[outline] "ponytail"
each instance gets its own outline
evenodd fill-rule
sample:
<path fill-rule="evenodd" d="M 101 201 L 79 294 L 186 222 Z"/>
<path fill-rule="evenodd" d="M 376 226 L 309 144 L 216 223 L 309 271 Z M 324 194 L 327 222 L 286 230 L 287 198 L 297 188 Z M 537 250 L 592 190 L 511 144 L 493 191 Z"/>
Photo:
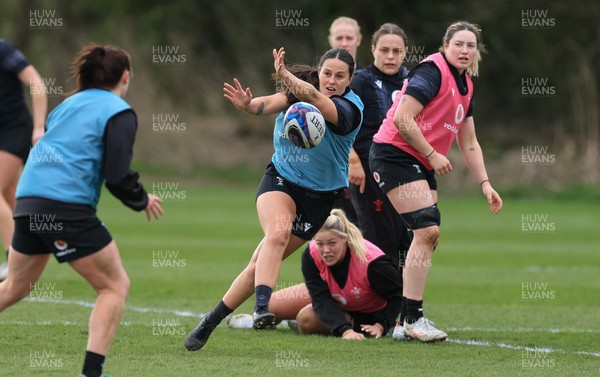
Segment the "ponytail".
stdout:
<path fill-rule="evenodd" d="M 366 258 L 367 248 L 360 230 L 352 223 L 347 218 L 343 210 L 339 209 L 333 209 L 324 224 L 318 232 L 327 231 L 331 231 L 345 238 L 349 248 L 362 263 L 366 263 L 367 259 Z"/>
<path fill-rule="evenodd" d="M 76 80 L 78 88 L 72 94 L 84 90 L 92 88 L 104 89 L 109 90 L 114 88 L 119 82 L 125 70 L 131 71 L 130 56 L 125 50 L 115 46 L 102 46 L 95 44 L 91 44 L 83 47 L 73 61 L 71 67 L 72 78 Z"/>

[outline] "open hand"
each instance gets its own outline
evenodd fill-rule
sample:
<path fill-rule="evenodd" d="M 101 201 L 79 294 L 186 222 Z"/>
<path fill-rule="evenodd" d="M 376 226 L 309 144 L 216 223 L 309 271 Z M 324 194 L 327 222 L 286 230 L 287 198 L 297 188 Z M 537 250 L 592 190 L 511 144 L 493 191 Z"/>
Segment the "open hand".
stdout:
<path fill-rule="evenodd" d="M 277 76 L 282 77 L 287 71 L 284 61 L 285 59 L 285 52 L 283 47 L 281 47 L 278 51 L 275 49 L 273 49 L 274 66 Z"/>
<path fill-rule="evenodd" d="M 227 83 L 224 83 L 224 98 L 230 102 L 238 109 L 242 110 L 246 108 L 250 103 L 253 97 L 249 87 L 244 90 L 241 85 L 237 78 L 234 78 L 234 83 L 235 87 Z"/>

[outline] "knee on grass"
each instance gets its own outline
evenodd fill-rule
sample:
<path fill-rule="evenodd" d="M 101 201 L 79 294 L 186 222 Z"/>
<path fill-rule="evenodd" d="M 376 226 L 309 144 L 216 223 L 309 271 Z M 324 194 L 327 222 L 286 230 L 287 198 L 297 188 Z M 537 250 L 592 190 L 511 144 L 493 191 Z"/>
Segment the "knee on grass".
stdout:
<path fill-rule="evenodd" d="M 325 334 L 329 332 L 325 329 L 316 312 L 312 308 L 312 306 L 308 306 L 303 308 L 298 314 L 296 318 L 299 332 L 306 335 L 313 334 Z"/>

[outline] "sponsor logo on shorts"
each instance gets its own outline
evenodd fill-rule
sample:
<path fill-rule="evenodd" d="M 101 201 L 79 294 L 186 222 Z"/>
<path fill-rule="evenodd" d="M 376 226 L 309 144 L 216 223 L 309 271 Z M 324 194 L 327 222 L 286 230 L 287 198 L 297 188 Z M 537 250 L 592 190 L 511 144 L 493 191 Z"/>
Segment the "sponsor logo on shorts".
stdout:
<path fill-rule="evenodd" d="M 281 177 L 278 176 L 274 178 L 278 179 L 277 180 L 277 186 L 284 186 L 284 179 Z"/>
<path fill-rule="evenodd" d="M 305 223 L 304 226 L 304 230 L 305 234 L 307 232 L 312 228 L 312 224 L 308 223 Z"/>
<path fill-rule="evenodd" d="M 378 185 L 380 188 L 384 186 L 385 184 L 385 182 L 381 182 L 381 178 L 378 172 L 374 171 L 373 174 L 374 179 L 378 184 Z"/>
<path fill-rule="evenodd" d="M 418 164 L 414 164 L 411 166 L 415 167 L 416 171 L 416 174 L 422 174 L 422 172 L 419 165 Z"/>
<path fill-rule="evenodd" d="M 54 243 L 54 247 L 59 250 L 65 250 L 68 246 L 69 245 L 65 242 L 61 240 L 56 240 Z"/>
<path fill-rule="evenodd" d="M 56 253 L 56 257 L 61 257 L 72 253 L 77 251 L 78 250 L 74 247 L 72 248 L 68 248 L 69 246 L 67 242 L 61 240 L 58 240 L 54 241 L 54 247 L 58 250 L 60 251 Z"/>

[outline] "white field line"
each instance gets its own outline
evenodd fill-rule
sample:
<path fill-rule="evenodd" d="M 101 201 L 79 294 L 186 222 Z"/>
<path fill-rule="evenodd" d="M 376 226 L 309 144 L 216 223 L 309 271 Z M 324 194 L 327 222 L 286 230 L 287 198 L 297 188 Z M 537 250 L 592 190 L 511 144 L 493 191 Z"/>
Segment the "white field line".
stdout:
<path fill-rule="evenodd" d="M 530 332 L 553 333 L 600 333 L 600 329 L 572 329 L 550 328 L 489 328 L 467 327 L 457 328 L 459 327 L 448 327 L 443 330 L 450 332 Z"/>
<path fill-rule="evenodd" d="M 204 313 L 196 313 L 189 311 L 174 310 L 153 308 L 136 307 L 128 305 L 126 305 L 126 310 L 130 310 L 135 312 L 144 313 L 151 313 L 168 314 L 183 317 L 196 317 L 200 319 L 206 314 Z M 95 306 L 95 302 L 90 302 L 79 300 L 61 300 L 55 299 L 37 298 L 33 299 L 27 298 L 22 301 L 62 304 L 81 306 L 91 308 Z"/>
<path fill-rule="evenodd" d="M 532 347 L 485 341 L 467 340 L 449 339 L 448 342 L 451 343 L 485 347 L 495 347 L 516 350 L 522 350 L 549 353 L 571 353 L 580 355 L 591 356 L 600 358 L 600 352 L 578 351 L 569 351 L 547 347 Z M 521 332 L 569 333 L 596 333 L 600 330 L 586 329 L 560 329 L 556 328 L 546 329 L 522 328 L 515 329 L 501 328 L 481 328 L 466 327 L 462 328 L 447 328 L 447 332 L 458 331 L 502 332 L 510 331 L 513 332 L 517 330 Z M 186 311 L 126 306 L 126 310 L 142 313 L 155 313 L 166 314 L 183 317 L 191 317 L 202 318 L 205 313 L 197 313 Z M 23 301 L 50 303 L 81 306 L 86 307 L 93 307 L 95 303 L 78 300 L 36 299 L 26 299 Z M 79 325 L 78 323 L 69 321 L 44 321 L 35 323 L 35 325 L 43 325 L 60 323 L 66 326 Z M 2 325 L 7 324 L 32 325 L 32 322 L 22 321 L 0 321 Z M 120 324 L 127 326 L 131 324 L 130 322 L 124 322 Z"/>
<path fill-rule="evenodd" d="M 516 345 L 512 345 L 504 343 L 470 340 L 465 340 L 449 339 L 448 342 L 452 343 L 468 345 L 488 347 L 496 347 L 509 349 L 516 350 L 521 350 L 537 352 L 544 353 L 572 353 L 580 355 L 592 356 L 600 358 L 600 352 L 576 351 L 569 351 L 547 347 L 532 347 Z"/>

